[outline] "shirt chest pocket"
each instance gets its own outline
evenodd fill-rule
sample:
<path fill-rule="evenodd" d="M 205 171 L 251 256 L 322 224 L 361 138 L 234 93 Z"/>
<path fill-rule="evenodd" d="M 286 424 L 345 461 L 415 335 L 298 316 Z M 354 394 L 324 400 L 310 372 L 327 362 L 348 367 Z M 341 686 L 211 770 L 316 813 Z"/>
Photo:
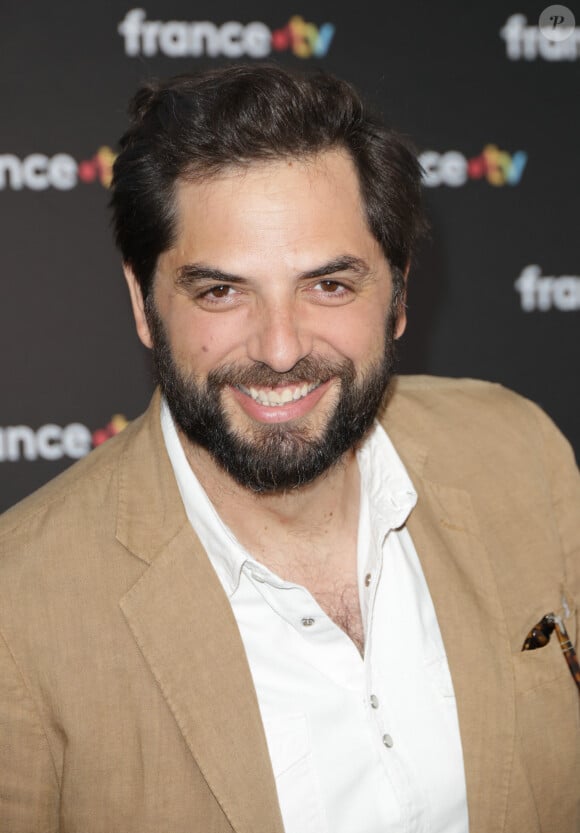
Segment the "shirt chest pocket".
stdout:
<path fill-rule="evenodd" d="M 315 771 L 307 717 L 301 713 L 293 713 L 284 716 L 264 717 L 263 722 L 283 820 L 286 833 L 326 833 L 327 829 L 318 781 Z"/>

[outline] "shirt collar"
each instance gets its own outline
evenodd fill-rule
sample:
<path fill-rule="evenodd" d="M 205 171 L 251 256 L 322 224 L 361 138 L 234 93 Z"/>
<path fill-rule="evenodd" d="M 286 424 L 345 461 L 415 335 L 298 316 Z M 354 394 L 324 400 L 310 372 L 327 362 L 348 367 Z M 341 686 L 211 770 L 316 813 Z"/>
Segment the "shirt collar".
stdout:
<path fill-rule="evenodd" d="M 188 462 L 167 403 L 163 397 L 161 403 L 161 427 L 167 450 L 188 519 L 200 539 L 221 582 L 230 598 L 238 587 L 243 566 L 249 562 L 255 576 L 279 585 L 281 580 L 253 558 L 241 545 L 219 516 Z M 417 502 L 417 496 L 406 470 L 384 428 L 376 421 L 356 454 L 361 478 L 361 507 L 366 500 L 369 514 L 368 520 L 371 535 L 379 545 L 390 530 L 401 528 Z"/>
<path fill-rule="evenodd" d="M 228 596 L 232 596 L 239 584 L 241 571 L 247 560 L 253 560 L 237 540 L 229 528 L 224 524 L 188 462 L 166 400 L 161 398 L 161 427 L 167 450 L 188 519 L 199 538 Z"/>
<path fill-rule="evenodd" d="M 372 526 L 384 537 L 390 530 L 402 527 L 417 502 L 417 495 L 406 469 L 385 430 L 379 422 L 376 421 L 357 452 L 357 458 L 361 479 L 361 495 L 366 495 L 368 500 Z"/>

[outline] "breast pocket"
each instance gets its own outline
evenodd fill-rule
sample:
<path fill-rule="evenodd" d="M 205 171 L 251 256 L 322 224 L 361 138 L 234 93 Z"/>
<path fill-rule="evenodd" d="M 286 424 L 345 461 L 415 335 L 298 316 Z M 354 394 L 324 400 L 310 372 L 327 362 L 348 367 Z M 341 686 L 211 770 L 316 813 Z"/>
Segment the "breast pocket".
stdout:
<path fill-rule="evenodd" d="M 516 687 L 516 712 L 517 734 L 529 785 L 534 796 L 542 830 L 551 831 L 576 829 L 572 821 L 578 814 L 578 785 L 580 781 L 580 702 L 579 693 L 555 633 L 553 633 L 547 645 L 533 650 L 519 652 L 513 656 Z M 574 612 L 563 621 L 571 639 L 577 647 L 577 630 Z M 560 616 L 565 612 L 556 610 Z"/>
<path fill-rule="evenodd" d="M 318 780 L 314 767 L 312 748 L 310 738 L 307 717 L 300 712 L 283 716 L 265 717 L 263 721 L 272 767 L 274 773 L 280 807 L 286 833 L 326 833 L 327 829 Z"/>
<path fill-rule="evenodd" d="M 513 657 L 516 688 L 516 693 L 521 694 L 547 684 L 560 677 L 568 675 L 570 679 L 570 685 L 574 685 L 568 664 L 559 642 L 557 634 L 553 632 L 548 643 L 542 647 L 531 650 L 517 651 Z M 570 639 L 578 652 L 577 638 L 576 611 L 557 609 L 556 614 L 561 617 Z M 522 638 L 523 645 L 525 633 Z M 532 626 L 536 623 L 532 622 Z"/>

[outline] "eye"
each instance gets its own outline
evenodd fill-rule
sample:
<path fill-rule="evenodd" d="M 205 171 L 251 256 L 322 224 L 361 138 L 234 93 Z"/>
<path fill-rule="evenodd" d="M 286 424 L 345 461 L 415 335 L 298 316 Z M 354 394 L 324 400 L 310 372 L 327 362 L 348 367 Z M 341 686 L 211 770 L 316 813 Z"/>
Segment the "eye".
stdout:
<path fill-rule="evenodd" d="M 336 281 L 330 280 L 326 280 L 319 282 L 318 286 L 320 286 L 324 292 L 333 294 L 345 289 L 343 285 Z"/>
<path fill-rule="evenodd" d="M 227 297 L 231 291 L 233 294 L 234 291 L 232 287 L 227 285 L 220 285 L 209 288 L 202 293 L 202 297 L 207 297 L 211 298 L 220 299 Z"/>
<path fill-rule="evenodd" d="M 320 303 L 343 303 L 351 299 L 353 295 L 351 288 L 339 281 L 332 279 L 319 280 L 310 290 L 311 296 Z"/>
<path fill-rule="evenodd" d="M 240 292 L 233 286 L 226 284 L 215 284 L 199 291 L 196 296 L 196 300 L 199 305 L 206 308 L 220 308 L 224 307 L 228 308 L 237 302 L 240 298 Z"/>

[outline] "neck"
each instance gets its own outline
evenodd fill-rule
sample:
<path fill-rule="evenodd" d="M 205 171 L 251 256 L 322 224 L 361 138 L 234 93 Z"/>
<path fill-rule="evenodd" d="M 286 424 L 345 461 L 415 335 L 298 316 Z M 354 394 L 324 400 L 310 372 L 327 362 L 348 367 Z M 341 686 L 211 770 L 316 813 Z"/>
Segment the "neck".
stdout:
<path fill-rule="evenodd" d="M 219 515 L 246 549 L 257 557 L 269 562 L 268 553 L 275 561 L 279 552 L 299 551 L 301 542 L 310 548 L 314 542 L 340 535 L 358 525 L 359 500 L 359 473 L 354 450 L 350 451 L 325 473 L 310 484 L 280 493 L 257 493 L 240 485 L 216 463 L 206 450 L 189 442 L 180 431 L 180 438 L 189 463 Z"/>

